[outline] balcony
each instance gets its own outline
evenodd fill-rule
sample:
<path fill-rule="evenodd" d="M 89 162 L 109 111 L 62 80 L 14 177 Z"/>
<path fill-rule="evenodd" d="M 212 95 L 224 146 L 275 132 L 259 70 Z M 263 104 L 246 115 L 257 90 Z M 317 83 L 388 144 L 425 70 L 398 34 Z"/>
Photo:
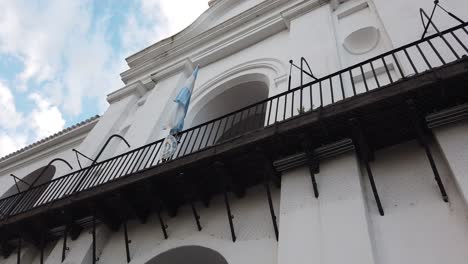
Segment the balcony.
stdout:
<path fill-rule="evenodd" d="M 224 194 L 227 209 L 229 213 L 229 200 L 226 193 L 231 192 L 240 198 L 247 197 L 247 189 L 251 186 L 273 182 L 279 187 L 282 168 L 308 163 L 312 172 L 317 169 L 321 158 L 333 156 L 354 146 L 361 161 L 367 165 L 373 160 L 373 151 L 410 140 L 418 139 L 424 144 L 431 135 L 424 120 L 427 115 L 468 102 L 468 91 L 466 85 L 468 78 L 468 22 L 434 35 L 414 42 L 308 83 L 303 83 L 298 87 L 186 130 L 177 135 L 179 143 L 175 153 L 169 160 L 161 161 L 160 156 L 163 139 L 145 145 L 109 159 L 94 162 L 91 166 L 81 169 L 0 200 L 0 237 L 4 254 L 8 255 L 18 243 L 18 239 L 27 240 L 40 248 L 46 243 L 66 234 L 76 237 L 83 228 L 91 227 L 97 222 L 102 223 L 116 231 L 122 223 L 126 231 L 126 220 L 137 218 L 144 222 L 150 213 L 157 212 L 165 235 L 165 225 L 159 212 L 165 211 L 172 216 L 177 216 L 177 208 L 184 204 L 191 204 L 197 225 L 199 221 L 195 205 L 200 201 L 207 207 L 213 195 Z M 286 157 L 300 157 L 286 162 L 272 162 Z M 235 227 L 230 223 L 233 238 L 235 242 Z M 314 184 L 317 197 L 320 186 Z M 443 197 L 443 185 L 438 182 Z"/>

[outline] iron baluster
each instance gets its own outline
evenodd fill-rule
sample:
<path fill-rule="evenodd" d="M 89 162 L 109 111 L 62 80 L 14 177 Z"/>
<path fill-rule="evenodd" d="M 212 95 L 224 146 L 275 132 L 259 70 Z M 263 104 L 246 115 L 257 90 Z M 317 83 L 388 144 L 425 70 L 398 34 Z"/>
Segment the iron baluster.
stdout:
<path fill-rule="evenodd" d="M 390 83 L 393 83 L 393 80 L 387 64 L 385 58 L 385 56 L 384 56 L 381 58 L 384 65 L 385 70 L 389 79 Z"/>
<path fill-rule="evenodd" d="M 354 81 L 352 71 L 350 68 L 349 73 L 352 86 L 353 93 L 354 97 L 356 94 L 356 90 Z"/>
<path fill-rule="evenodd" d="M 412 60 L 407 51 L 407 49 L 405 49 L 403 50 L 407 58 L 410 63 L 411 67 L 412 67 L 415 74 L 418 74 L 419 73 L 416 67 L 415 66 L 414 62 Z"/>
<path fill-rule="evenodd" d="M 417 43 L 416 46 L 416 47 L 419 52 L 420 53 L 422 57 L 429 69 L 432 69 L 432 67 L 430 63 L 429 62 L 421 49 Z"/>
<path fill-rule="evenodd" d="M 392 57 L 395 63 L 396 64 L 400 74 L 403 79 L 405 76 L 399 62 L 398 61 L 397 57 L 396 57 L 395 53 L 392 53 Z"/>
<path fill-rule="evenodd" d="M 371 60 L 370 63 L 373 74 L 375 80 L 378 88 L 380 88 L 380 85 L 377 74 L 376 73 L 374 66 Z"/>
<path fill-rule="evenodd" d="M 345 97 L 345 92 L 343 82 L 342 74 L 340 72 L 339 77 L 340 81 L 340 85 L 342 93 L 342 98 L 344 101 Z"/>
<path fill-rule="evenodd" d="M 320 107 L 323 107 L 324 106 L 323 101 L 323 94 L 322 83 L 323 82 L 319 81 L 319 85 L 320 99 Z"/>
<path fill-rule="evenodd" d="M 439 59 L 442 63 L 444 65 L 446 64 L 445 60 L 443 58 L 434 46 L 430 39 L 428 39 L 427 42 L 428 42 L 430 46 L 433 50 Z"/>

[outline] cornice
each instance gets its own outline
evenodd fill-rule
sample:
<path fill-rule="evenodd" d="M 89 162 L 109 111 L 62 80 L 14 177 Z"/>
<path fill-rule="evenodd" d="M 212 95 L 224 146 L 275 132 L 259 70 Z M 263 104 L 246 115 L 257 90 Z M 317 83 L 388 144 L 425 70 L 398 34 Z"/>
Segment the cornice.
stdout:
<path fill-rule="evenodd" d="M 282 12 L 281 13 L 282 16 L 289 30 L 290 24 L 290 22 L 296 18 L 313 10 L 331 1 L 329 0 L 321 0 L 311 1 L 305 0 L 293 6 Z"/>
<path fill-rule="evenodd" d="M 251 23 L 255 20 L 259 20 L 264 14 L 273 9 L 278 7 L 283 4 L 288 3 L 288 0 L 271 0 L 269 1 L 265 1 L 254 7 L 205 31 L 190 39 L 177 38 L 182 32 L 174 36 L 174 40 L 169 44 L 173 47 L 167 49 L 167 45 L 169 45 L 165 40 L 145 49 L 141 52 L 134 55 L 139 57 L 139 59 L 133 59 L 131 68 L 121 74 L 122 79 L 126 84 L 130 80 L 146 69 L 151 68 L 159 64 L 164 64 L 169 61 L 174 59 L 181 54 L 188 53 L 193 50 L 203 46 L 219 38 L 221 38 L 231 31 L 235 31 Z M 266 21 L 259 21 L 256 25 L 261 26 Z"/>
<path fill-rule="evenodd" d="M 149 54 L 161 54 L 174 47 L 175 46 L 185 42 L 197 36 L 192 36 L 195 34 L 198 35 L 209 29 L 209 23 L 211 18 L 216 17 L 220 13 L 228 9 L 232 6 L 233 2 L 232 0 L 217 0 L 215 4 L 213 5 L 202 14 L 191 24 L 187 27 L 181 31 L 171 36 L 161 40 L 147 47 L 142 50 L 135 53 L 126 58 L 127 64 L 131 68 L 138 65 L 147 60 Z"/>
<path fill-rule="evenodd" d="M 276 0 L 272 1 L 266 1 L 254 7 L 251 11 L 247 11 L 237 16 L 206 31 L 198 36 L 154 57 L 147 53 L 149 58 L 145 62 L 126 71 L 121 74 L 122 80 L 126 83 L 144 76 L 150 74 L 153 80 L 158 80 L 179 71 L 183 66 L 183 60 L 190 56 L 193 62 L 202 66 L 234 53 L 246 47 L 288 28 L 290 21 L 297 17 L 318 7 L 329 1 L 327 0 L 305 0 L 285 8 L 285 10 L 265 16 L 268 11 L 278 7 L 286 2 L 285 0 Z"/>
<path fill-rule="evenodd" d="M 142 97 L 147 91 L 147 87 L 144 85 L 142 81 L 137 81 L 126 86 L 107 95 L 107 101 L 111 104 L 122 99 L 123 98 L 131 94 L 134 94 L 138 96 L 138 97 Z"/>

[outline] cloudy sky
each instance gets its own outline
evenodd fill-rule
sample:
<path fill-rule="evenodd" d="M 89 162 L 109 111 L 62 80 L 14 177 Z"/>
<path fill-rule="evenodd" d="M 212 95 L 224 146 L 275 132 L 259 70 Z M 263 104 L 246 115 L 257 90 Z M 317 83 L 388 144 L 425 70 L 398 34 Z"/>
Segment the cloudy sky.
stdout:
<path fill-rule="evenodd" d="M 108 93 L 123 86 L 118 74 L 127 69 L 124 58 L 163 38 L 176 33 L 188 25 L 208 7 L 207 0 L 46 0 L 0 0 L 0 157 L 33 142 L 59 131 L 68 126 L 105 111 L 107 104 L 104 98 Z"/>

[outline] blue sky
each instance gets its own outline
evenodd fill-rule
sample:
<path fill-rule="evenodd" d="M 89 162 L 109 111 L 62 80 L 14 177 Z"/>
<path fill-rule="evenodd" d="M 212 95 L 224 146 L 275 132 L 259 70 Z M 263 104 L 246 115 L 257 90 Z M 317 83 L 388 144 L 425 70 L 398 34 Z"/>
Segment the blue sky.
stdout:
<path fill-rule="evenodd" d="M 124 86 L 118 75 L 128 68 L 125 63 L 125 58 L 132 54 L 165 37 L 172 35 L 187 26 L 208 7 L 208 0 L 136 0 L 132 1 L 118 0 L 50 0 L 46 1 L 32 0 L 0 0 L 0 157 L 94 115 L 103 113 L 107 107 L 105 96 L 111 92 Z"/>

